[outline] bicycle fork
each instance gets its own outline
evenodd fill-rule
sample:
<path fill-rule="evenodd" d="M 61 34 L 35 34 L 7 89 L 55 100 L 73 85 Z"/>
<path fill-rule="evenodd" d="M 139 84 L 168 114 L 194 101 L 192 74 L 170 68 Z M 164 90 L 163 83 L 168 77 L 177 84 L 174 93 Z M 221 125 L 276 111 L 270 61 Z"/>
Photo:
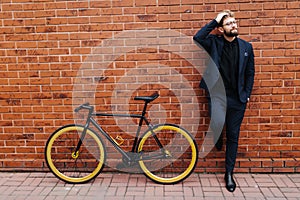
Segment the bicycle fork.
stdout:
<path fill-rule="evenodd" d="M 71 155 L 73 159 L 77 159 L 79 155 L 79 150 L 83 142 L 82 142 L 84 139 L 86 135 L 87 129 L 89 125 L 89 123 L 87 123 L 84 127 L 84 129 L 81 134 L 79 139 L 78 143 L 74 152 L 72 152 L 72 155 Z"/>
<path fill-rule="evenodd" d="M 83 130 L 80 136 L 78 143 L 74 152 L 72 152 L 72 155 L 71 155 L 73 159 L 77 159 L 79 155 L 79 150 L 82 144 L 87 132 L 87 130 L 91 121 L 91 117 L 93 112 L 93 109 L 89 109 L 88 116 Z"/>

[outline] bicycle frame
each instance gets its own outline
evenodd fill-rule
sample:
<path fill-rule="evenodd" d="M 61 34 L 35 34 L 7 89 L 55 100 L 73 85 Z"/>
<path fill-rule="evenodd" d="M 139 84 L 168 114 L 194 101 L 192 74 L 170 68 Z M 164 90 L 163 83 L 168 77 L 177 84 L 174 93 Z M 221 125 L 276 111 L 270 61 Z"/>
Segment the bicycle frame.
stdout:
<path fill-rule="evenodd" d="M 154 133 L 152 129 L 152 126 L 148 120 L 145 116 L 147 108 L 147 102 L 146 102 L 143 109 L 142 114 L 117 114 L 99 113 L 95 113 L 92 106 L 87 107 L 85 108 L 89 110 L 88 116 L 86 122 L 84 126 L 84 129 L 81 136 L 74 153 L 76 154 L 77 150 L 78 152 L 82 144 L 82 140 L 83 141 L 86 134 L 86 132 L 91 122 L 94 125 L 100 133 L 117 149 L 128 161 L 133 161 L 134 158 L 130 157 L 130 155 L 119 146 L 110 136 L 107 132 L 102 129 L 102 128 L 93 117 L 119 117 L 138 118 L 140 119 L 132 148 L 131 153 L 136 153 L 138 149 L 137 148 L 137 144 L 139 139 L 141 128 L 143 125 L 144 120 L 147 126 L 151 131 L 154 138 L 160 148 L 164 148 Z"/>

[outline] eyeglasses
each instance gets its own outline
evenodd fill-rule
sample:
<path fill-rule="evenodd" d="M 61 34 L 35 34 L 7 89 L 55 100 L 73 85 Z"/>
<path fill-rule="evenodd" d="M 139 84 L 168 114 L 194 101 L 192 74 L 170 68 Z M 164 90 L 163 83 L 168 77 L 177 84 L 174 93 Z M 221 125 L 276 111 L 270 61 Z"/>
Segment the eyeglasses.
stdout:
<path fill-rule="evenodd" d="M 222 25 L 225 26 L 232 26 L 237 24 L 237 21 L 232 21 L 228 22 Z"/>

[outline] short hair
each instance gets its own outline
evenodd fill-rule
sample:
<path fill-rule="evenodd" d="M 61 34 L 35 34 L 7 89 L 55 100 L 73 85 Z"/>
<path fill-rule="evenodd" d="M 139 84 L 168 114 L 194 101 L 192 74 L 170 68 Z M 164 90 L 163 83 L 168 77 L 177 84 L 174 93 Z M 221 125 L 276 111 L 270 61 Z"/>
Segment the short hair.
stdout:
<path fill-rule="evenodd" d="M 233 12 L 229 10 L 225 10 L 221 11 L 224 12 L 228 14 L 229 15 L 226 15 L 221 19 L 219 25 L 218 23 L 218 27 L 222 27 L 224 22 L 224 18 L 225 19 L 228 17 L 234 17 L 234 12 Z"/>

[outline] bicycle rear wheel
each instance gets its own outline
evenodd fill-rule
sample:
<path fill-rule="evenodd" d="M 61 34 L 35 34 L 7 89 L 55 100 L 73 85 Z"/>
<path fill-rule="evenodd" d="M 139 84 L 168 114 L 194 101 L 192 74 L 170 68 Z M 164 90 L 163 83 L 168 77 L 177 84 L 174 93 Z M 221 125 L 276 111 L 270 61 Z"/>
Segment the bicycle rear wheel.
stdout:
<path fill-rule="evenodd" d="M 146 176 L 152 180 L 157 183 L 166 184 L 174 184 L 184 180 L 191 174 L 196 166 L 198 158 L 198 149 L 196 143 L 190 133 L 185 130 L 177 125 L 169 124 L 165 124 L 161 125 L 158 125 L 153 128 L 145 132 L 140 141 L 138 145 L 138 150 L 141 154 L 141 159 L 139 162 L 140 167 Z M 156 140 L 158 139 L 163 146 L 164 147 L 160 148 Z"/>
<path fill-rule="evenodd" d="M 84 183 L 89 181 L 97 176 L 102 170 L 104 166 L 106 155 L 105 149 L 103 143 L 101 139 L 95 132 L 88 128 L 85 137 L 79 151 L 75 152 L 76 147 L 80 139 L 81 134 L 84 129 L 82 126 L 76 125 L 67 125 L 57 130 L 51 135 L 46 144 L 45 151 L 45 159 L 48 166 L 51 171 L 55 176 L 64 181 L 68 183 Z"/>

